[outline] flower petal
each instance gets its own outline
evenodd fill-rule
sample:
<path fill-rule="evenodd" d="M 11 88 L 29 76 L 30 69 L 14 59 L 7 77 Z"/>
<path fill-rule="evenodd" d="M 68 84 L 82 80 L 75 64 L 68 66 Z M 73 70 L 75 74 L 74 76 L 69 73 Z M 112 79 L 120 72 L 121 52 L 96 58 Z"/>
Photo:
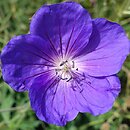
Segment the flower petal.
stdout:
<path fill-rule="evenodd" d="M 55 48 L 56 52 L 61 55 L 68 55 L 73 52 L 74 54 L 81 50 L 87 44 L 92 31 L 92 21 L 89 14 L 82 6 L 75 2 L 63 2 L 63 3 L 51 5 L 45 5 L 40 8 L 33 17 L 31 22 L 30 29 L 30 33 L 33 34 L 38 35 L 49 41 L 52 48 Z"/>
<path fill-rule="evenodd" d="M 121 68 L 124 61 L 129 53 L 130 46 L 129 41 L 122 27 L 116 23 L 114 23 L 102 18 L 98 18 L 93 20 L 93 32 L 89 42 L 85 49 L 80 52 L 82 53 L 77 54 L 76 60 L 77 64 L 78 67 L 79 65 L 82 71 L 87 71 L 85 72 L 92 76 L 108 76 L 114 74 L 116 74 Z"/>
<path fill-rule="evenodd" d="M 73 101 L 71 97 L 71 93 L 70 93 L 67 85 L 66 82 L 60 80 L 54 76 L 55 77 L 51 77 L 48 75 L 43 75 L 35 79 L 31 87 L 30 88 L 29 93 L 31 104 L 32 107 L 39 119 L 45 121 L 45 122 L 61 126 L 64 126 L 67 122 L 72 120 L 77 116 L 78 112 L 78 111 L 75 110 L 73 106 Z"/>
<path fill-rule="evenodd" d="M 2 69 L 3 77 L 4 81 L 8 83 L 14 90 L 19 91 L 23 91 L 28 90 L 29 85 L 30 86 L 32 79 L 44 73 L 47 73 L 53 66 L 53 60 L 47 56 L 45 51 L 48 49 L 45 43 L 46 43 L 45 41 L 38 36 L 26 35 L 23 35 L 19 36 L 12 38 L 2 51 L 1 55 Z"/>
<path fill-rule="evenodd" d="M 117 97 L 120 91 L 120 82 L 118 78 L 118 77 L 113 75 L 113 76 L 108 77 L 104 77 L 96 78 L 88 76 L 87 79 L 83 80 L 78 81 L 80 82 L 75 83 L 74 82 L 72 87 L 77 86 L 74 88 L 78 88 L 72 93 L 75 95 L 75 99 L 77 99 L 77 101 L 75 105 L 76 110 L 78 110 L 80 112 L 88 112 L 94 115 L 97 115 L 102 114 L 110 110 L 111 109 L 116 97 Z M 80 91 L 77 90 L 80 88 Z"/>

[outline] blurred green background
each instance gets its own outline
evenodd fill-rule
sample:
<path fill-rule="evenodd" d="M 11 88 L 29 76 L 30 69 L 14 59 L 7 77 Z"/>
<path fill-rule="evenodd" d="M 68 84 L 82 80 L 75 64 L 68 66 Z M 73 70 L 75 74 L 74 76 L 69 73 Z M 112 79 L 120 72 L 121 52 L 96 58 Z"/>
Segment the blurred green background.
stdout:
<path fill-rule="evenodd" d="M 122 86 L 122 90 L 114 105 L 112 110 L 105 114 L 95 117 L 87 113 L 83 114 L 79 114 L 75 120 L 69 123 L 64 127 L 60 127 L 52 125 L 49 125 L 37 119 L 34 112 L 31 110 L 27 93 L 18 93 L 13 91 L 8 85 L 4 83 L 1 76 L 1 71 L 0 74 L 0 130 L 130 130 L 130 57 L 128 57 L 122 69 L 118 75 L 119 75 L 121 82 Z M 30 21 L 32 16 L 39 7 L 45 3 L 57 3 L 63 0 L 0 0 L 0 52 L 2 48 L 7 43 L 9 39 L 15 35 L 18 35 L 28 33 Z M 84 8 L 88 10 L 93 18 L 100 17 L 104 17 L 112 21 L 117 22 L 123 26 L 129 38 L 130 38 L 130 0 L 77 0 L 78 3 L 82 4 Z"/>

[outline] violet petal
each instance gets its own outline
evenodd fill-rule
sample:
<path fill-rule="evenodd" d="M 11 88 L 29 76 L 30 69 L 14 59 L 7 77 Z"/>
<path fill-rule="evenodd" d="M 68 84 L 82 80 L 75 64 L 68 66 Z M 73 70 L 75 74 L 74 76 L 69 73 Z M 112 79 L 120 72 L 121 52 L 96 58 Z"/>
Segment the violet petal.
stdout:
<path fill-rule="evenodd" d="M 85 69 L 85 72 L 92 76 L 107 76 L 118 73 L 119 72 L 126 58 L 129 53 L 130 46 L 129 41 L 123 29 L 119 24 L 111 22 L 105 19 L 101 18 L 98 18 L 93 20 L 94 24 L 93 33 L 88 44 L 88 46 L 86 46 L 86 54 L 84 49 L 81 53 L 81 54 L 76 56 L 78 57 L 75 57 L 76 62 L 79 63 L 76 65 L 80 66 L 80 68 L 83 72 Z M 96 31 L 97 33 L 94 32 Z"/>
<path fill-rule="evenodd" d="M 49 71 L 50 71 L 54 64 L 53 63 L 53 59 L 49 58 L 46 54 L 48 49 L 45 43 L 46 43 L 45 41 L 38 36 L 26 35 L 20 35 L 22 36 L 17 36 L 11 39 L 7 45 L 6 45 L 2 51 L 1 56 L 2 68 L 2 72 L 4 81 L 10 85 L 14 90 L 19 91 L 26 91 L 30 85 L 33 79 L 34 78 Z"/>
<path fill-rule="evenodd" d="M 92 21 L 88 12 L 80 5 L 75 2 L 63 2 L 63 3 L 51 5 L 45 5 L 40 8 L 35 14 L 32 19 L 30 26 L 30 33 L 33 34 L 38 35 L 45 39 L 46 39 L 50 42 L 52 47 L 55 51 L 55 53 L 56 53 L 63 56 L 65 55 L 69 55 L 73 52 L 74 54 L 81 50 L 87 44 L 92 31 Z"/>
<path fill-rule="evenodd" d="M 51 124 L 55 124 L 61 126 L 65 125 L 67 122 L 72 120 L 77 116 L 78 112 L 74 107 L 74 103 L 72 99 L 71 92 L 70 94 L 69 89 L 67 85 L 64 81 L 60 80 L 56 77 L 51 77 L 51 76 L 46 74 L 46 75 L 39 76 L 39 77 L 35 79 L 30 88 L 29 93 L 31 104 L 31 105 L 33 109 L 36 113 L 39 119 Z"/>

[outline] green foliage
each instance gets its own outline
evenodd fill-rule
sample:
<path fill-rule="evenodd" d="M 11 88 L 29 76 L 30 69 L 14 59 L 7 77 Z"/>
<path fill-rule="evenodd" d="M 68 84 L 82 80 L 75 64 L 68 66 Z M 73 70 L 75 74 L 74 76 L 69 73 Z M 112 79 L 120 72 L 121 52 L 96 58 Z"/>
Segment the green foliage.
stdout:
<path fill-rule="evenodd" d="M 95 117 L 87 113 L 85 114 L 79 114 L 75 120 L 69 123 L 64 127 L 60 127 L 52 125 L 49 125 L 37 119 L 34 112 L 31 110 L 27 93 L 19 93 L 15 92 L 5 83 L 3 81 L 0 72 L 0 130 L 100 130 L 98 129 L 105 130 L 130 130 L 130 69 L 130 57 L 128 57 L 124 65 L 122 70 L 119 74 L 122 86 L 122 91 L 120 95 L 116 101 L 112 110 L 105 114 Z M 8 40 L 15 35 L 23 34 L 28 33 L 29 28 L 29 24 L 32 16 L 37 9 L 45 3 L 57 3 L 63 0 L 0 0 L 0 52 L 2 47 L 7 44 Z M 100 17 L 104 17 L 112 21 L 117 22 L 123 26 L 127 33 L 130 39 L 130 0 L 77 0 L 77 2 L 81 3 L 91 14 L 93 18 Z"/>

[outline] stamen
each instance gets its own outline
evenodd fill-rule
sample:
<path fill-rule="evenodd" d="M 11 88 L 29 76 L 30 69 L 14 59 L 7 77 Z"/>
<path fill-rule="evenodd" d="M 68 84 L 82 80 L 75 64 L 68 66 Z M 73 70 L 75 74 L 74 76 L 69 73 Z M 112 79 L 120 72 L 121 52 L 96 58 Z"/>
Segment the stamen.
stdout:
<path fill-rule="evenodd" d="M 66 81 L 67 82 L 69 82 L 72 78 L 72 77 Z"/>
<path fill-rule="evenodd" d="M 59 78 L 66 81 L 67 82 L 69 82 L 72 78 L 73 80 L 73 73 L 72 72 L 76 70 L 78 71 L 78 68 L 74 68 L 77 66 L 75 66 L 75 62 L 74 61 L 70 61 L 66 60 L 64 62 L 63 60 L 55 70 L 56 72 L 56 76 L 57 74 Z"/>
<path fill-rule="evenodd" d="M 75 64 L 73 60 L 72 63 L 72 68 L 75 68 L 74 65 L 75 67 Z"/>
<path fill-rule="evenodd" d="M 64 61 L 59 65 L 62 66 L 69 61 L 66 61 L 68 60 Z"/>

